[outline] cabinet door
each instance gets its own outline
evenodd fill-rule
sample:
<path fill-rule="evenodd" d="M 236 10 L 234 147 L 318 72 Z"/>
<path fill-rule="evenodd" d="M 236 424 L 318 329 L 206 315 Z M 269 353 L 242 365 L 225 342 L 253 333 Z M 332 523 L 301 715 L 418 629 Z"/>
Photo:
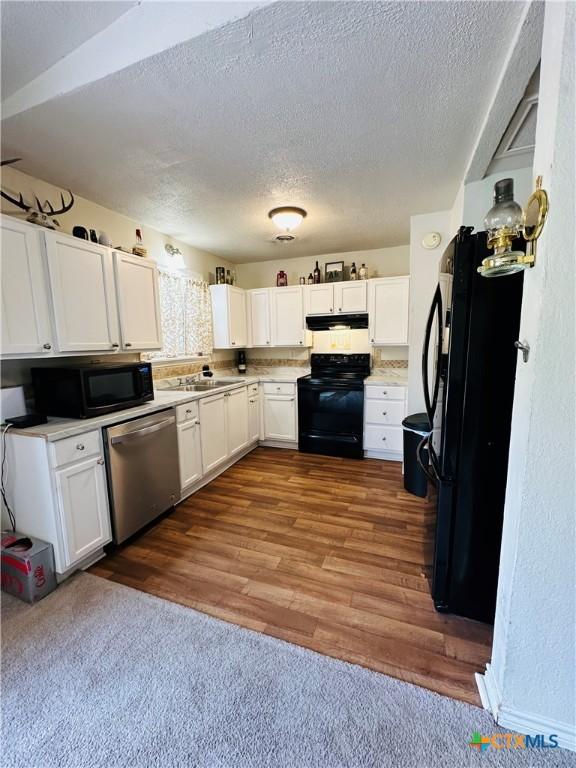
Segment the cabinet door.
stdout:
<path fill-rule="evenodd" d="M 369 281 L 368 294 L 370 340 L 373 344 L 382 345 L 404 345 L 408 343 L 409 277 L 397 277 L 395 278 L 384 278 Z"/>
<path fill-rule="evenodd" d="M 303 292 L 300 286 L 291 287 L 275 288 L 270 289 L 272 336 L 272 345 L 277 346 L 303 346 L 305 338 L 303 303 Z"/>
<path fill-rule="evenodd" d="M 259 395 L 249 395 L 249 401 L 248 405 L 249 413 L 249 442 L 253 442 L 259 440 L 260 436 L 260 399 Z"/>
<path fill-rule="evenodd" d="M 180 485 L 182 491 L 201 478 L 202 474 L 202 464 L 200 430 L 200 420 L 195 418 L 178 425 L 178 438 Z"/>
<path fill-rule="evenodd" d="M 202 467 L 203 475 L 216 467 L 228 457 L 226 430 L 226 409 L 225 405 L 226 399 L 223 394 L 201 399 L 199 403 L 201 439 Z"/>
<path fill-rule="evenodd" d="M 264 399 L 264 435 L 266 439 L 278 440 L 297 441 L 296 418 L 296 407 L 295 398 L 281 395 L 277 396 L 271 395 L 266 395 Z"/>
<path fill-rule="evenodd" d="M 117 308 L 111 252 L 104 247 L 54 232 L 46 232 L 45 236 L 49 273 L 53 299 L 58 351 L 69 352 L 100 351 L 113 351 L 119 348 L 119 334 Z"/>
<path fill-rule="evenodd" d="M 228 455 L 234 454 L 247 446 L 249 441 L 248 434 L 248 402 L 247 387 L 242 388 L 226 393 L 227 405 L 227 425 L 228 447 Z"/>
<path fill-rule="evenodd" d="M 111 540 L 110 518 L 108 504 L 104 460 L 100 457 L 94 457 L 56 472 L 56 482 L 63 532 L 63 538 L 67 568 L 85 558 Z"/>
<path fill-rule="evenodd" d="M 350 281 L 348 282 L 338 283 L 334 285 L 334 292 L 335 296 L 334 305 L 335 312 L 340 313 L 359 313 L 367 311 L 367 281 Z"/>
<path fill-rule="evenodd" d="M 305 311 L 306 315 L 325 315 L 334 312 L 334 286 L 331 284 L 322 284 L 318 285 L 309 285 L 304 288 L 305 304 Z"/>
<path fill-rule="evenodd" d="M 114 261 L 122 348 L 128 351 L 161 349 L 162 343 L 157 267 L 154 261 L 118 252 L 114 252 Z"/>
<path fill-rule="evenodd" d="M 228 287 L 229 334 L 230 340 L 230 346 L 241 348 L 245 347 L 247 343 L 246 314 L 246 308 L 245 291 L 241 289 L 233 287 Z"/>
<path fill-rule="evenodd" d="M 257 289 L 250 292 L 250 306 L 249 319 L 251 334 L 251 342 L 253 347 L 262 347 L 269 346 L 271 342 L 270 325 L 270 306 L 269 293 L 268 289 Z"/>
<path fill-rule="evenodd" d="M 18 221 L 3 217 L 1 224 L 1 267 L 2 323 L 1 327 L 2 345 L 2 354 L 16 354 L 20 355 L 35 354 L 50 354 L 52 347 L 52 336 L 50 324 L 47 281 L 45 276 L 39 231 Z"/>

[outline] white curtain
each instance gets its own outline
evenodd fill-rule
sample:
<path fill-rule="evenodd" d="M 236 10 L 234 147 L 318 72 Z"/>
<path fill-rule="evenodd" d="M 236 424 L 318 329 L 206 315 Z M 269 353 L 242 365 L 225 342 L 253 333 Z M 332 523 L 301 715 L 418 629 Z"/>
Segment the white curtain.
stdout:
<path fill-rule="evenodd" d="M 207 283 L 187 276 L 178 274 L 159 267 L 159 285 L 163 339 L 163 349 L 149 356 L 153 358 L 169 358 L 188 357 L 211 354 L 213 347 L 210 292 Z"/>

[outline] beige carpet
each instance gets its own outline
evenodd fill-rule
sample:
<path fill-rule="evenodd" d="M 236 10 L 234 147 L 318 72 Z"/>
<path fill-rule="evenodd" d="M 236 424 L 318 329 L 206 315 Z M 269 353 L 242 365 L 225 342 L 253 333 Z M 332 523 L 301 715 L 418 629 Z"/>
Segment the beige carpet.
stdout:
<path fill-rule="evenodd" d="M 438 766 L 576 766 L 576 756 L 561 749 L 478 752 L 467 745 L 474 730 L 486 735 L 496 730 L 490 717 L 484 711 L 393 679 L 208 617 L 195 611 L 87 574 L 79 574 L 33 608 L 3 594 L 3 622 L 2 689 L 3 741 L 1 765 L 31 768 L 138 767 L 258 768 L 268 766 L 308 768 Z"/>

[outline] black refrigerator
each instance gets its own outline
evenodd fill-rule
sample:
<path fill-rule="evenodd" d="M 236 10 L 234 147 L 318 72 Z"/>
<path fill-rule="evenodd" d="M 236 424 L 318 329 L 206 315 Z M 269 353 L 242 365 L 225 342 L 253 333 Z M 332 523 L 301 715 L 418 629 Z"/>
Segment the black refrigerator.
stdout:
<path fill-rule="evenodd" d="M 430 424 L 441 424 L 440 438 L 434 450 L 432 434 L 419 445 L 419 457 L 428 449 L 429 465 L 424 468 L 437 487 L 437 509 L 432 594 L 436 609 L 489 623 L 494 621 L 517 355 L 523 285 L 523 273 L 497 278 L 486 278 L 478 275 L 477 268 L 489 253 L 485 232 L 473 234 L 470 227 L 462 227 L 451 245 L 453 280 L 450 306 L 443 308 L 440 290 L 436 291 L 426 329 L 422 366 L 425 397 Z M 437 362 L 430 366 L 431 351 Z"/>

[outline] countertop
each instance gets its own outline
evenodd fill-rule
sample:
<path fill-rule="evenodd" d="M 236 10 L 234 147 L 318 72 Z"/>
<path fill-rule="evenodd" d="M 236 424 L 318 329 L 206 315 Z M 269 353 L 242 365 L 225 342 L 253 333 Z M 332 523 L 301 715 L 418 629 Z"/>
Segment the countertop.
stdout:
<path fill-rule="evenodd" d="M 177 378 L 159 380 L 155 381 L 155 399 L 143 405 L 111 413 L 103 416 L 86 419 L 49 418 L 48 423 L 25 429 L 11 429 L 9 434 L 14 434 L 42 438 L 50 442 L 60 440 L 93 430 L 134 419 L 218 393 L 224 392 L 253 383 L 262 382 L 295 382 L 299 377 L 307 375 L 310 371 L 305 367 L 279 369 L 267 368 L 253 369 L 239 381 L 240 376 L 236 374 L 230 384 L 213 392 L 187 392 L 168 390 L 164 387 L 179 383 Z M 375 369 L 364 383 L 403 386 L 407 385 L 407 369 L 384 369 Z M 232 377 L 233 372 L 215 373 L 214 379 L 225 380 Z"/>
<path fill-rule="evenodd" d="M 371 375 L 365 379 L 365 384 L 379 384 L 387 386 L 408 386 L 408 368 L 376 368 L 372 370 Z"/>
<path fill-rule="evenodd" d="M 213 392 L 186 392 L 163 389 L 163 385 L 178 384 L 178 378 L 155 381 L 154 400 L 142 405 L 87 419 L 73 419 L 50 417 L 47 423 L 25 429 L 11 429 L 10 434 L 42 438 L 50 442 L 56 441 L 144 416 L 185 403 L 261 381 L 276 382 L 295 382 L 298 377 L 306 374 L 308 370 L 299 368 L 279 371 L 274 374 L 262 372 L 257 375 L 246 375 L 239 381 L 240 376 L 236 374 L 233 381 L 228 386 L 219 388 Z M 227 380 L 231 375 L 214 374 L 214 379 Z"/>

